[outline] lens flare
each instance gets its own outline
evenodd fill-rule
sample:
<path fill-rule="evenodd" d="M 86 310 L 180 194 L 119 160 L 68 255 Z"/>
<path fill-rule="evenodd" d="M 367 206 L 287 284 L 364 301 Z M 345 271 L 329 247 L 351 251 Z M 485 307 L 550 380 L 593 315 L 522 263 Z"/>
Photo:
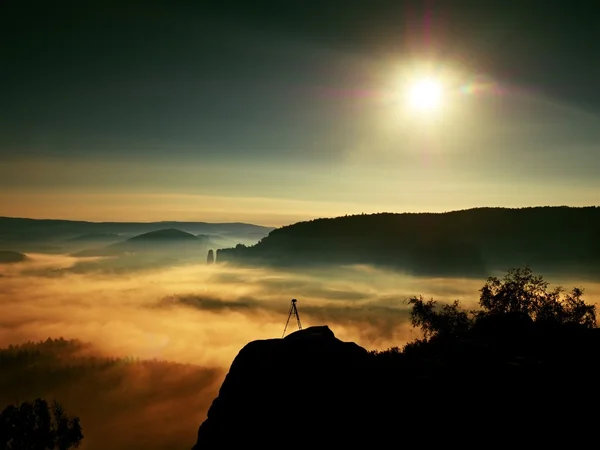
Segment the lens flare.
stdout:
<path fill-rule="evenodd" d="M 442 88 L 440 82 L 432 78 L 427 78 L 419 80 L 410 86 L 408 94 L 409 104 L 414 108 L 418 110 L 432 110 L 438 108 L 441 102 L 442 94 Z"/>

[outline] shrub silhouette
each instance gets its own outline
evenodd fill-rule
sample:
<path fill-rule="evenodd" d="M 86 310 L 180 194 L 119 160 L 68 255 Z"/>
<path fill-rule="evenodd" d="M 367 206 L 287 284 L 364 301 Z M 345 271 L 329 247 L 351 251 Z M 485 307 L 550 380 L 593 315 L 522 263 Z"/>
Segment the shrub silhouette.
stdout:
<path fill-rule="evenodd" d="M 18 406 L 8 405 L 0 414 L 0 447 L 7 450 L 65 450 L 78 447 L 83 439 L 82 431 L 78 417 L 69 418 L 60 404 L 54 401 L 49 405 L 44 399 L 39 398 L 31 402 L 24 402 Z"/>
<path fill-rule="evenodd" d="M 426 300 L 421 296 L 411 298 L 406 302 L 412 306 L 411 315 L 411 324 L 423 332 L 424 338 L 415 340 L 404 347 L 405 352 L 418 350 L 428 343 L 467 335 L 478 324 L 480 328 L 501 324 L 506 327 L 529 322 L 564 325 L 569 324 L 589 328 L 596 328 L 596 306 L 585 303 L 582 297 L 585 290 L 575 287 L 567 293 L 561 285 L 549 291 L 549 283 L 541 276 L 535 275 L 529 267 L 510 269 L 502 279 L 491 276 L 480 290 L 480 310 L 467 310 L 462 308 L 458 299 L 451 304 L 439 305 L 434 299 Z"/>

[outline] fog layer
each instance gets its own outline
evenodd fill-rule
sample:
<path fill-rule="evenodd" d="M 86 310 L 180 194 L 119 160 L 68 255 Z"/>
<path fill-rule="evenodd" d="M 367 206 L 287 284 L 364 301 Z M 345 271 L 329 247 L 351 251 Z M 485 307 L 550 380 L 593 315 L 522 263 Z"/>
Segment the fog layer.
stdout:
<path fill-rule="evenodd" d="M 55 351 L 46 347 L 27 364 L 17 361 L 5 366 L 1 378 L 0 400 L 5 404 L 31 399 L 36 396 L 55 397 L 72 413 L 81 417 L 87 448 L 123 448 L 142 443 L 147 448 L 191 448 L 194 435 L 235 355 L 250 340 L 281 337 L 292 298 L 296 298 L 303 327 L 327 324 L 340 339 L 354 341 L 368 349 L 382 349 L 403 344 L 419 336 L 410 326 L 406 299 L 416 294 L 444 301 L 459 299 L 467 305 L 474 305 L 485 280 L 467 279 L 417 278 L 364 266 L 346 267 L 326 270 L 290 272 L 205 264 L 158 268 L 118 274 L 81 271 L 81 260 L 73 257 L 33 254 L 27 262 L 0 266 L 0 347 L 53 338 L 76 339 L 78 343 Z M 599 286 L 585 283 L 587 302 L 596 302 L 600 292 Z M 116 357 L 159 361 L 152 364 L 115 362 Z M 581 286 L 576 280 L 548 280 L 566 287 Z M 51 350 L 54 359 L 41 359 Z M 56 376 L 56 368 L 61 368 L 63 376 Z M 108 429 L 113 430 L 109 440 L 105 435 Z M 295 331 L 295 324 L 290 322 L 290 331 Z"/>

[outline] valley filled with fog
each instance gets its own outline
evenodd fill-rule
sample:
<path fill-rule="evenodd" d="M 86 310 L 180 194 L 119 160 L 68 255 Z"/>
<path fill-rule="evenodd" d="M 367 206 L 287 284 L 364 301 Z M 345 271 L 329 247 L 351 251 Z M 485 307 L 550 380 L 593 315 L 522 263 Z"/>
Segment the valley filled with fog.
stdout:
<path fill-rule="evenodd" d="M 370 350 L 399 346 L 420 336 L 410 326 L 406 299 L 417 294 L 443 301 L 461 300 L 466 306 L 475 306 L 484 279 L 418 277 L 363 265 L 310 269 L 281 270 L 227 264 L 183 263 L 125 271 L 106 271 L 91 263 L 108 257 L 78 257 L 56 254 L 30 253 L 24 262 L 0 265 L 0 340 L 6 369 L 0 375 L 2 403 L 10 403 L 39 396 L 58 399 L 72 413 L 80 416 L 85 436 L 84 448 L 128 448 L 135 443 L 146 448 L 188 448 L 237 352 L 249 341 L 281 337 L 292 298 L 296 298 L 303 327 L 327 324 L 341 340 L 353 341 Z M 586 287 L 586 301 L 595 303 L 600 297 L 600 285 L 580 280 L 547 278 L 552 283 Z M 28 343 L 17 358 L 19 348 L 9 347 Z"/>

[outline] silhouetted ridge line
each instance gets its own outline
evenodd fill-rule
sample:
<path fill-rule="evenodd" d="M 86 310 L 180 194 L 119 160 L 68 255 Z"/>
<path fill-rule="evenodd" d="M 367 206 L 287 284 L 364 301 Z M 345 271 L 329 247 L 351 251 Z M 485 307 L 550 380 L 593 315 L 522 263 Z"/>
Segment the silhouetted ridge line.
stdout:
<path fill-rule="evenodd" d="M 504 271 L 507 267 L 528 265 L 545 273 L 597 277 L 600 272 L 600 236 L 596 231 L 600 226 L 600 207 L 532 207 L 519 209 L 497 208 L 480 208 L 442 213 L 392 213 L 368 214 L 311 220 L 279 228 L 252 246 L 239 245 L 234 248 L 218 249 L 217 260 L 223 262 L 260 264 L 281 267 L 294 267 L 328 265 L 366 264 L 406 271 L 417 275 L 485 277 L 497 271 Z"/>
<path fill-rule="evenodd" d="M 82 242 L 96 242 L 112 239 L 110 235 L 119 235 L 119 240 L 124 240 L 137 235 L 168 229 L 176 229 L 180 231 L 196 235 L 209 235 L 222 243 L 235 242 L 255 242 L 274 228 L 256 225 L 240 223 L 175 222 L 94 222 L 59 220 L 45 220 L 18 218 L 0 217 L 0 246 L 7 244 L 13 245 L 20 245 L 21 250 L 29 250 L 34 252 L 59 251 L 65 247 L 69 250 L 75 245 Z"/>
<path fill-rule="evenodd" d="M 129 242 L 143 241 L 164 240 L 185 240 L 194 241 L 199 239 L 198 237 L 190 233 L 173 228 L 168 228 L 149 232 L 128 239 Z"/>
<path fill-rule="evenodd" d="M 79 235 L 66 240 L 70 242 L 87 241 L 105 241 L 118 240 L 122 238 L 119 234 L 111 233 L 90 233 L 89 234 L 85 234 Z"/>

